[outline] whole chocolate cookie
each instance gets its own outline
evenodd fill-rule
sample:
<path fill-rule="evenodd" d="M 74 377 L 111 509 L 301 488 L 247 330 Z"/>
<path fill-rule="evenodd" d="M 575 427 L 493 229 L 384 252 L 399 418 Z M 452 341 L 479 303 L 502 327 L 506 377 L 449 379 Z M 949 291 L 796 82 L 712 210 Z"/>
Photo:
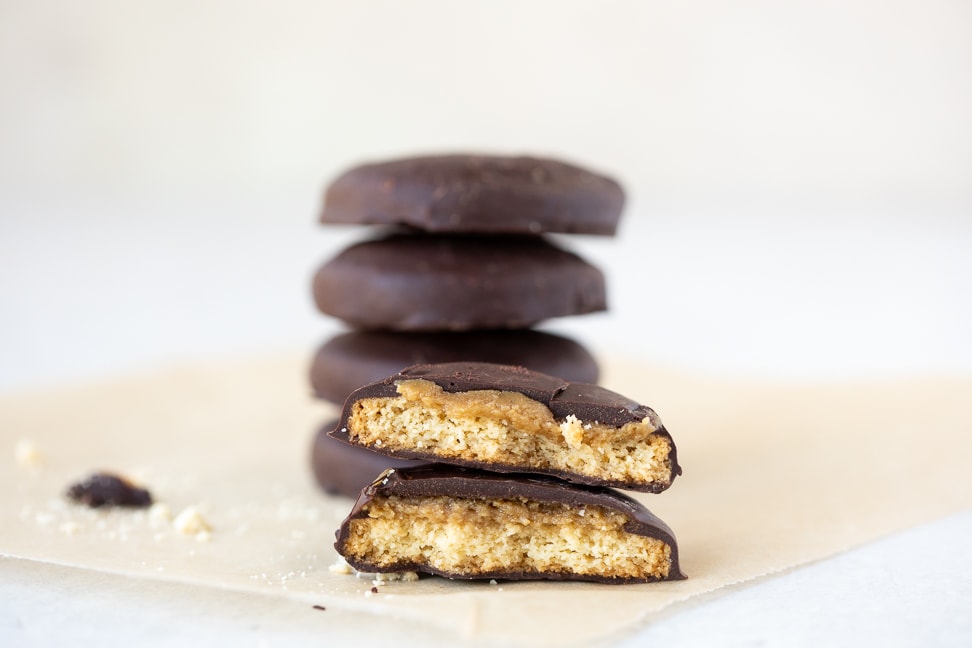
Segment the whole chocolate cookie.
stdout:
<path fill-rule="evenodd" d="M 311 448 L 311 468 L 318 485 L 328 494 L 356 498 L 362 489 L 372 483 L 376 476 L 390 468 L 402 468 L 422 465 L 428 462 L 399 459 L 382 455 L 361 447 L 351 445 L 332 438 L 328 434 L 338 422 L 334 420 L 321 427 L 315 435 Z"/>
<path fill-rule="evenodd" d="M 322 345 L 315 356 L 310 371 L 311 384 L 317 397 L 342 405 L 352 391 L 367 384 L 378 381 L 414 364 L 429 364 L 464 360 L 517 365 L 577 382 L 596 383 L 598 378 L 598 365 L 589 351 L 573 340 L 548 333 L 525 329 L 452 332 L 412 333 L 376 331 L 355 331 L 337 335 Z"/>
<path fill-rule="evenodd" d="M 549 318 L 606 310 L 605 282 L 602 272 L 575 255 L 539 237 L 491 236 L 439 236 L 419 234 L 394 234 L 350 246 L 321 267 L 314 278 L 313 292 L 318 309 L 357 328 L 408 331 L 429 331 L 527 327 Z"/>
<path fill-rule="evenodd" d="M 403 159 L 357 166 L 341 175 L 328 187 L 320 220 L 325 223 L 405 225 L 431 232 L 460 232 L 536 234 L 547 232 L 611 235 L 615 233 L 624 203 L 624 191 L 614 180 L 570 164 L 550 159 L 475 155 L 444 155 Z"/>

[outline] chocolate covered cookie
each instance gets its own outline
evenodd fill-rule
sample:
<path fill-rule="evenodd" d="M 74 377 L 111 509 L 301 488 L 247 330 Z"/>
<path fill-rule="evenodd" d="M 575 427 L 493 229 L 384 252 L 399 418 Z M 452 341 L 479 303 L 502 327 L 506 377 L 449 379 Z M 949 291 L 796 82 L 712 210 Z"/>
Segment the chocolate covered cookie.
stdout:
<path fill-rule="evenodd" d="M 570 164 L 550 159 L 475 155 L 445 155 L 403 159 L 358 166 L 338 177 L 327 189 L 321 219 L 325 223 L 405 225 L 430 232 L 447 233 L 459 232 L 533 234 L 548 232 L 611 235 L 615 233 L 624 203 L 624 191 L 614 180 Z"/>
<path fill-rule="evenodd" d="M 607 309 L 603 273 L 574 254 L 564 250 L 539 237 L 443 236 L 395 234 L 350 246 L 321 267 L 314 278 L 313 291 L 318 308 L 356 328 L 407 331 L 429 331 L 527 327 L 548 318 L 589 313 Z"/>
<path fill-rule="evenodd" d="M 395 457 L 443 462 L 503 472 L 526 472 L 553 475 L 575 483 L 608 486 L 655 493 L 668 488 L 680 471 L 674 442 L 653 410 L 599 386 L 575 383 L 519 367 L 481 363 L 452 363 L 413 366 L 384 380 L 361 388 L 350 394 L 332 437 Z"/>
<path fill-rule="evenodd" d="M 670 528 L 638 502 L 611 489 L 571 485 L 556 479 L 530 475 L 505 475 L 441 465 L 388 471 L 363 490 L 351 513 L 338 530 L 335 548 L 353 568 L 365 572 L 423 572 L 453 578 L 588 580 L 607 583 L 626 583 L 681 579 L 676 541 Z"/>
<path fill-rule="evenodd" d="M 335 336 L 321 346 L 314 358 L 310 371 L 311 384 L 317 397 L 342 405 L 352 390 L 382 379 L 414 364 L 430 364 L 465 360 L 518 365 L 573 381 L 595 383 L 598 378 L 598 366 L 592 354 L 578 343 L 564 337 L 534 330 L 489 330 L 483 331 L 416 333 L 373 331 L 353 331 Z"/>
<path fill-rule="evenodd" d="M 382 455 L 361 447 L 349 445 L 332 438 L 328 434 L 336 425 L 338 421 L 331 421 L 319 429 L 312 442 L 311 455 L 311 468 L 317 482 L 324 492 L 333 495 L 343 495 L 355 499 L 362 489 L 371 483 L 376 475 L 389 468 L 402 468 L 422 465 L 426 462 L 399 459 Z"/>

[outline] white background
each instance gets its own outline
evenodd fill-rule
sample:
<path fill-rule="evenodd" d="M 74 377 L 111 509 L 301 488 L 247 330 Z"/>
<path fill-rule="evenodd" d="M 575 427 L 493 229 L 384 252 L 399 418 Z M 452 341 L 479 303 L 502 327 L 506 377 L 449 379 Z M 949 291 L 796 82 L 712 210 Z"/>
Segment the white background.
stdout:
<path fill-rule="evenodd" d="M 568 242 L 608 272 L 612 314 L 551 323 L 607 353 L 623 349 L 647 360 L 725 375 L 804 379 L 970 370 L 972 317 L 972 5 L 966 2 L 381 2 L 3 2 L 0 17 L 0 390 L 245 351 L 313 346 L 337 326 L 313 313 L 308 285 L 314 267 L 361 232 L 315 227 L 321 190 L 337 172 L 358 161 L 417 152 L 465 150 L 559 155 L 616 175 L 628 189 L 629 205 L 617 239 L 575 238 Z"/>
<path fill-rule="evenodd" d="M 608 273 L 612 312 L 548 325 L 575 335 L 602 355 L 628 353 L 650 362 L 727 377 L 800 381 L 972 372 L 972 3 L 950 1 L 633 2 L 217 2 L 209 0 L 38 2 L 0 1 L 0 392 L 245 353 L 312 348 L 339 327 L 313 311 L 308 285 L 315 266 L 363 233 L 358 229 L 315 226 L 321 191 L 329 179 L 351 163 L 417 152 L 466 151 L 554 154 L 618 176 L 628 190 L 629 203 L 618 238 L 561 238 Z"/>

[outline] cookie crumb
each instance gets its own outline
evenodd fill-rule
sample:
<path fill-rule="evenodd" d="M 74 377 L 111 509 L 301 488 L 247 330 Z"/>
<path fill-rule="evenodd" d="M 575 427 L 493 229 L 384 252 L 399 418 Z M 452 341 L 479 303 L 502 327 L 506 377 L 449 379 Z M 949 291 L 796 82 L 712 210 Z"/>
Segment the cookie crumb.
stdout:
<path fill-rule="evenodd" d="M 374 574 L 375 585 L 376 584 L 395 582 L 412 582 L 417 581 L 419 577 L 417 572 L 390 572 L 386 573 L 378 573 Z"/>
<path fill-rule="evenodd" d="M 208 540 L 211 529 L 209 524 L 196 506 L 189 506 L 182 511 L 173 521 L 173 526 L 180 534 L 196 536 L 197 540 Z"/>
<path fill-rule="evenodd" d="M 168 505 L 162 502 L 156 502 L 148 509 L 148 517 L 150 525 L 154 528 L 159 528 L 167 525 L 172 521 L 173 517 L 172 511 Z"/>
<path fill-rule="evenodd" d="M 583 444 L 584 438 L 584 430 L 590 427 L 585 428 L 580 420 L 574 414 L 569 414 L 560 424 L 560 430 L 565 441 L 570 448 L 578 448 Z"/>
<path fill-rule="evenodd" d="M 328 568 L 331 573 L 350 575 L 354 572 L 351 567 L 340 555 L 335 562 Z"/>
<path fill-rule="evenodd" d="M 149 507 L 153 502 L 152 497 L 148 490 L 137 486 L 127 479 L 115 474 L 104 472 L 99 472 L 91 475 L 86 479 L 71 485 L 66 493 L 68 498 L 77 503 L 85 505 L 91 508 L 112 507 L 139 508 Z"/>
<path fill-rule="evenodd" d="M 419 580 L 419 574 L 413 571 L 401 572 L 381 572 L 375 573 L 358 571 L 346 562 L 343 557 L 338 556 L 335 562 L 329 566 L 328 570 L 333 573 L 347 575 L 353 575 L 360 579 L 366 579 L 371 581 L 373 586 L 377 586 L 394 582 L 413 582 Z"/>
<path fill-rule="evenodd" d="M 37 446 L 30 439 L 22 439 L 17 442 L 14 452 L 16 463 L 23 468 L 30 469 L 38 469 L 42 467 L 43 463 L 43 458 Z"/>
<path fill-rule="evenodd" d="M 72 521 L 62 523 L 59 527 L 60 531 L 66 535 L 71 536 L 75 535 L 79 532 L 81 528 L 79 524 Z"/>
<path fill-rule="evenodd" d="M 38 526 L 50 526 L 55 520 L 55 515 L 45 512 L 39 512 L 35 514 L 35 521 Z"/>

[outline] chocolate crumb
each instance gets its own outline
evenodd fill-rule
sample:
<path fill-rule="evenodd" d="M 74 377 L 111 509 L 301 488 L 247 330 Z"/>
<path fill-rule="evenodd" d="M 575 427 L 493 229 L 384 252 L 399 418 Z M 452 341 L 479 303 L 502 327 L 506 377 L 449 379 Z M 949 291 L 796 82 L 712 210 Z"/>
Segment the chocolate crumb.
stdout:
<path fill-rule="evenodd" d="M 372 587 L 371 589 L 371 593 L 373 594 L 377 594 L 378 592 L 378 588 L 376 587 Z"/>
<path fill-rule="evenodd" d="M 326 607 L 321 605 L 313 605 L 312 608 L 316 610 L 320 610 L 322 611 L 326 610 Z"/>
<path fill-rule="evenodd" d="M 93 473 L 88 478 L 69 487 L 66 494 L 68 498 L 75 502 L 92 508 L 111 507 L 146 508 L 154 502 L 148 490 L 141 488 L 124 478 L 107 472 Z"/>

